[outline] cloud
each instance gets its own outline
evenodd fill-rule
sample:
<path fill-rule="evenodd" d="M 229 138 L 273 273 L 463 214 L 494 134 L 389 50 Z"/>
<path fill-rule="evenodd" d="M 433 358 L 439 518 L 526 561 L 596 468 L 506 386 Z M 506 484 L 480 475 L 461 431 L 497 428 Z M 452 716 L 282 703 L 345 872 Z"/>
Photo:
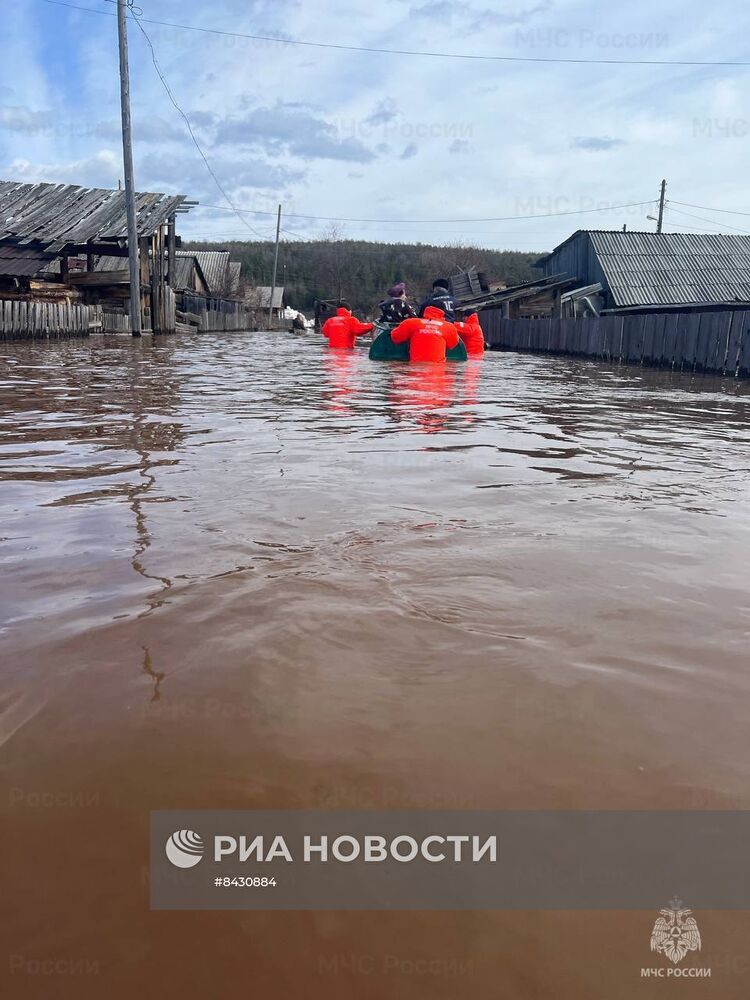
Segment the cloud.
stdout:
<path fill-rule="evenodd" d="M 399 115 L 399 110 L 396 101 L 392 98 L 388 97 L 380 101 L 370 115 L 364 120 L 365 124 L 374 126 L 387 124 L 395 120 Z"/>
<path fill-rule="evenodd" d="M 402 152 L 399 157 L 401 160 L 405 160 L 413 158 L 418 152 L 418 148 L 416 143 L 412 142 L 407 145 Z"/>
<path fill-rule="evenodd" d="M 158 117 L 142 119 L 135 118 L 132 126 L 134 143 L 147 142 L 162 142 L 168 140 L 180 142 L 190 141 L 186 128 L 181 128 L 177 125 L 173 125 Z M 119 121 L 113 119 L 108 121 L 101 121 L 92 127 L 92 133 L 95 137 L 116 140 L 121 139 L 121 126 Z"/>
<path fill-rule="evenodd" d="M 89 137 L 117 142 L 121 142 L 121 123 L 115 118 L 109 120 L 92 123 L 80 119 L 72 120 L 63 118 L 52 110 L 36 110 L 23 106 L 0 107 L 0 129 L 27 135 L 39 135 Z M 184 142 L 189 139 L 186 130 L 171 124 L 158 117 L 140 119 L 136 118 L 133 123 L 134 142 L 161 142 L 168 140 Z"/>
<path fill-rule="evenodd" d="M 256 107 L 240 115 L 234 115 L 216 121 L 216 143 L 232 143 L 263 149 L 272 154 L 288 153 L 309 159 L 328 159 L 365 163 L 374 160 L 376 155 L 354 136 L 342 137 L 336 127 L 301 104 L 278 101 L 273 107 Z"/>
<path fill-rule="evenodd" d="M 7 178 L 28 183 L 44 182 L 77 184 L 82 186 L 111 188 L 117 186 L 117 180 L 122 171 L 120 156 L 111 150 L 103 149 L 89 157 L 72 161 L 42 164 L 37 164 L 21 158 L 15 159 L 2 169 L 2 174 Z"/>
<path fill-rule="evenodd" d="M 428 0 L 420 6 L 410 7 L 410 15 L 419 18 L 429 18 L 449 23 L 454 20 L 464 20 L 472 30 L 484 29 L 493 26 L 502 26 L 523 24 L 540 14 L 548 11 L 554 7 L 553 0 L 541 0 L 531 7 L 501 12 L 488 8 L 479 8 L 470 3 L 451 0 Z"/>
<path fill-rule="evenodd" d="M 594 136 L 592 137 L 578 137 L 574 138 L 571 144 L 572 148 L 582 150 L 588 152 L 600 152 L 609 150 L 626 144 L 624 140 L 604 136 L 600 137 Z"/>
<path fill-rule="evenodd" d="M 218 160 L 214 157 L 209 160 L 222 185 L 230 191 L 243 187 L 259 190 L 277 191 L 287 185 L 301 181 L 305 175 L 304 171 L 273 164 L 261 158 L 222 159 Z M 166 186 L 174 188 L 174 157 L 167 153 L 149 153 L 138 161 L 137 177 L 139 186 L 160 190 Z M 180 165 L 179 179 L 176 183 L 183 193 L 190 192 L 212 191 L 212 197 L 220 197 L 214 183 L 196 150 L 194 158 L 187 162 L 183 160 Z"/>
<path fill-rule="evenodd" d="M 37 134 L 47 131 L 55 125 L 56 117 L 52 110 L 34 110 L 25 106 L 0 107 L 0 128 L 12 131 L 29 134 Z"/>

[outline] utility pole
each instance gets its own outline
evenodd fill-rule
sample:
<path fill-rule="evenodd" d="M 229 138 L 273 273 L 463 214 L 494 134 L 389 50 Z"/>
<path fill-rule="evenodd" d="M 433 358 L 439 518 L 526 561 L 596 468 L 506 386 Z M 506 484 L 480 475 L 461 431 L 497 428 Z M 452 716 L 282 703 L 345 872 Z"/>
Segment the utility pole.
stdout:
<path fill-rule="evenodd" d="M 659 206 L 657 225 L 657 233 L 662 233 L 663 220 L 665 201 L 666 181 L 664 178 L 661 183 Z"/>
<path fill-rule="evenodd" d="M 280 231 L 281 214 L 282 208 L 280 203 L 278 207 L 276 234 L 275 250 L 271 291 L 269 306 L 269 328 L 271 328 L 273 316 L 273 302 L 276 286 L 278 259 Z"/>
<path fill-rule="evenodd" d="M 134 337 L 141 337 L 141 307 L 140 282 L 133 168 L 128 53 L 127 28 L 126 20 L 127 8 L 126 0 L 117 0 L 119 59 L 121 108 L 125 198 L 126 202 L 127 216 L 130 301 L 129 305 L 131 332 Z"/>

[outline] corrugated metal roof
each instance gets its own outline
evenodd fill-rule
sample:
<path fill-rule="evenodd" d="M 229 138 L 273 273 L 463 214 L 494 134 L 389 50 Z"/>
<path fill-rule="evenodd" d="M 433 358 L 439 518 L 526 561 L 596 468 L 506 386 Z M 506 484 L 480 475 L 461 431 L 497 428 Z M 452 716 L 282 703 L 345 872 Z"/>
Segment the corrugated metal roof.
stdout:
<path fill-rule="evenodd" d="M 0 274 L 12 276 L 31 276 L 45 269 L 51 260 L 51 256 L 41 251 L 25 247 L 19 247 L 13 244 L 0 244 Z"/>
<path fill-rule="evenodd" d="M 230 251 L 196 251 L 190 250 L 188 251 L 177 251 L 177 256 L 191 256 L 196 258 L 207 283 L 210 296 L 220 296 L 229 294 L 229 265 Z"/>
<path fill-rule="evenodd" d="M 42 183 L 28 184 L 11 181 L 0 181 L 0 240 L 10 239 L 22 243 L 37 243 L 58 252 L 70 244 L 126 239 L 127 223 L 124 190 L 87 188 L 74 185 Z M 136 198 L 137 229 L 140 236 L 151 235 L 186 200 L 184 195 L 170 196 L 159 193 L 137 193 Z"/>
<path fill-rule="evenodd" d="M 179 289 L 193 289 L 192 277 L 194 268 L 197 268 L 202 277 L 202 271 L 198 262 L 194 257 L 176 255 L 175 262 L 175 273 L 174 286 Z"/>
<path fill-rule="evenodd" d="M 750 235 L 697 234 L 586 230 L 574 234 L 539 263 L 548 262 L 574 238 L 589 238 L 615 307 L 642 305 L 681 304 L 723 301 L 750 301 Z"/>

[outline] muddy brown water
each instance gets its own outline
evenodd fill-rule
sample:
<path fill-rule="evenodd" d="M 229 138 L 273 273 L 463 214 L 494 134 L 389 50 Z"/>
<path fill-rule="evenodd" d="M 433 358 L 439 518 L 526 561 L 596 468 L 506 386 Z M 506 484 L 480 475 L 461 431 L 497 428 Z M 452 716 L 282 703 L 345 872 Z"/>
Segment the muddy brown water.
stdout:
<path fill-rule="evenodd" d="M 313 336 L 250 334 L 0 345 L 0 555 L 4 912 L 3 972 L 9 997 L 151 998 L 607 998 L 684 995 L 687 982 L 643 982 L 653 913 L 164 913 L 148 909 L 147 813 L 157 808 L 749 808 L 750 785 L 747 579 L 750 550 L 750 400 L 745 385 L 570 359 L 498 354 L 441 370 L 368 362 L 365 352 L 327 353 Z M 707 981 L 690 983 L 691 996 L 746 997 L 750 983 L 750 922 L 745 914 L 701 914 Z"/>

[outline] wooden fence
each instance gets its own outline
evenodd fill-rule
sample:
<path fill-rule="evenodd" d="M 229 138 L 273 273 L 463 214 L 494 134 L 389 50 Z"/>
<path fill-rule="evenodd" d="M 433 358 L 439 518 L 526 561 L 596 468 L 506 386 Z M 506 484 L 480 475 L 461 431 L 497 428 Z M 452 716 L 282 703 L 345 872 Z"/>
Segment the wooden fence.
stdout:
<path fill-rule="evenodd" d="M 177 310 L 187 315 L 201 332 L 224 331 L 240 331 L 254 328 L 254 315 L 243 302 L 215 297 L 208 297 L 190 292 L 180 292 L 177 297 Z"/>
<path fill-rule="evenodd" d="M 499 310 L 486 310 L 480 313 L 480 321 L 490 347 L 503 349 L 575 355 L 690 372 L 702 372 L 744 377 L 750 377 L 750 311 L 743 309 L 644 313 L 572 319 L 504 319 Z"/>
<path fill-rule="evenodd" d="M 59 302 L 32 302 L 12 300 L 0 300 L 0 339 L 37 339 L 53 337 L 58 338 L 88 336 L 90 332 L 101 330 L 103 317 L 101 306 L 74 304 Z"/>
<path fill-rule="evenodd" d="M 131 334 L 131 329 L 129 313 L 108 311 L 103 311 L 103 332 L 106 334 Z"/>

